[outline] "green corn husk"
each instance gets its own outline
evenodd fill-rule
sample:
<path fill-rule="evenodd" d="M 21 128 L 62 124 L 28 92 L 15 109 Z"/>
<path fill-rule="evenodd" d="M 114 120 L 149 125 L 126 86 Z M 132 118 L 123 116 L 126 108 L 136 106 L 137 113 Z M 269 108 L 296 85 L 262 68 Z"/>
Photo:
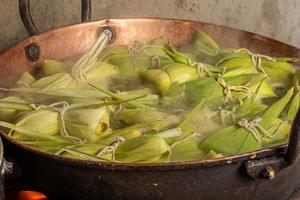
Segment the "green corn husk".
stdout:
<path fill-rule="evenodd" d="M 152 70 L 147 70 L 147 71 L 141 74 L 141 78 L 145 81 L 150 83 L 151 84 L 161 92 L 159 93 L 164 93 L 167 91 L 171 84 L 171 80 L 168 74 L 164 71 L 160 69 L 150 69 Z"/>
<path fill-rule="evenodd" d="M 39 109 L 41 110 L 27 112 L 22 115 L 16 119 L 16 121 L 15 126 L 26 130 L 39 133 L 39 134 L 51 136 L 55 135 L 59 133 L 59 114 L 55 111 L 48 109 Z"/>
<path fill-rule="evenodd" d="M 98 143 L 108 145 L 112 142 L 114 137 L 117 136 L 121 136 L 126 140 L 132 139 L 138 137 L 142 135 L 143 131 L 147 130 L 149 128 L 144 124 L 136 124 L 131 126 L 115 130 L 102 135 L 99 138 Z"/>
<path fill-rule="evenodd" d="M 198 160 L 202 159 L 205 155 L 206 153 L 200 149 L 199 148 L 200 141 L 201 141 L 197 135 L 191 135 L 186 138 L 175 143 L 171 146 L 170 153 L 168 159 L 168 161 L 173 162 L 185 161 Z"/>
<path fill-rule="evenodd" d="M 23 100 L 18 97 L 10 96 L 0 99 L 0 121 L 5 121 L 10 122 L 14 119 L 17 112 L 22 111 L 31 111 L 32 109 L 28 103 L 29 102 L 27 102 Z"/>
<path fill-rule="evenodd" d="M 218 102 L 223 102 L 223 98 L 224 96 L 222 88 L 218 82 L 217 81 L 215 77 L 204 77 L 203 79 L 191 81 L 186 83 L 185 94 L 188 99 L 191 103 L 196 104 L 202 100 L 203 99 L 209 97 L 213 100 L 214 99 L 218 99 Z"/>
<path fill-rule="evenodd" d="M 120 136 L 124 138 L 126 140 L 128 140 L 136 138 L 142 135 L 142 131 L 139 129 L 134 129 L 130 130 L 120 130 L 112 131 L 112 133 L 98 139 L 97 143 L 105 145 L 107 145 L 111 144 L 115 136 Z"/>
<path fill-rule="evenodd" d="M 193 49 L 199 52 L 200 51 L 208 55 L 214 55 L 218 52 L 220 48 L 216 42 L 209 36 L 205 33 L 201 31 L 197 30 L 199 31 L 196 31 L 193 39 L 192 42 Z"/>
<path fill-rule="evenodd" d="M 116 129 L 112 131 L 109 131 L 103 134 L 99 137 L 99 143 L 108 145 L 109 144 L 112 142 L 114 137 L 117 136 L 121 136 L 126 140 L 132 139 L 140 136 L 146 131 L 150 128 L 146 126 L 148 125 L 142 124 L 136 124 L 134 125 L 125 127 L 125 128 Z"/>
<path fill-rule="evenodd" d="M 89 154 L 90 148 L 91 147 L 84 147 L 80 148 L 80 147 L 75 148 L 71 148 L 63 147 L 65 148 L 61 148 L 59 152 L 64 156 L 71 158 L 89 160 L 101 162 L 114 162 L 109 158 L 111 154 L 108 154 L 104 156 L 100 157 L 99 157 L 95 155 Z M 95 147 L 92 147 L 92 149 L 95 149 Z"/>
<path fill-rule="evenodd" d="M 235 69 L 229 70 L 228 71 L 226 67 L 226 71 L 227 70 L 225 74 L 222 76 L 226 77 L 230 77 L 237 76 L 243 74 L 257 74 L 257 70 L 255 68 L 251 67 L 245 67 L 241 66 L 243 67 L 239 67 Z"/>
<path fill-rule="evenodd" d="M 258 77 L 258 78 L 254 83 L 254 84 L 248 87 L 249 89 L 249 93 L 254 94 L 256 90 L 260 87 L 260 89 L 256 95 L 256 98 L 262 100 L 260 99 L 267 98 L 277 97 L 277 96 L 272 87 L 265 78 L 260 84 L 259 79 L 260 78 L 264 79 L 262 78 L 264 77 Z"/>
<path fill-rule="evenodd" d="M 70 158 L 80 159 L 87 160 L 105 161 L 106 160 L 102 160 L 100 156 L 97 160 L 96 154 L 100 152 L 105 146 L 100 144 L 83 144 L 83 145 L 72 147 L 70 147 L 66 148 L 72 150 L 70 151 L 65 151 L 62 147 L 61 152 L 59 155 Z M 56 151 L 56 153 L 57 155 L 59 151 Z M 87 157 L 87 155 L 90 155 L 90 157 Z"/>
<path fill-rule="evenodd" d="M 169 76 L 171 80 L 172 83 L 176 82 L 180 84 L 182 84 L 189 81 L 194 80 L 199 78 L 199 74 L 197 73 L 196 69 L 186 64 L 174 63 L 175 64 L 170 64 L 165 66 L 163 69 Z"/>
<path fill-rule="evenodd" d="M 295 72 L 295 68 L 289 63 L 284 61 L 275 61 L 277 62 L 266 60 L 267 59 L 262 59 L 262 61 L 261 65 L 267 74 L 273 86 L 274 85 L 276 87 L 284 87 L 288 85 L 290 85 L 292 78 Z"/>
<path fill-rule="evenodd" d="M 293 121 L 297 113 L 300 108 L 300 91 L 297 92 L 295 91 L 296 92 L 292 98 L 290 103 L 287 115 L 287 120 L 291 122 Z"/>
<path fill-rule="evenodd" d="M 231 86 L 247 86 L 248 89 L 247 92 L 243 91 L 244 92 L 233 91 L 232 94 L 235 97 L 239 99 L 243 99 L 248 96 L 246 95 L 251 95 L 255 94 L 257 99 L 268 98 L 273 97 L 277 97 L 277 96 L 270 85 L 266 80 L 266 79 L 265 75 L 261 74 L 256 74 L 252 73 L 254 74 L 242 74 L 234 76 L 228 77 L 224 77 L 225 82 Z M 259 87 L 259 90 L 256 94 L 256 92 Z"/>
<path fill-rule="evenodd" d="M 163 95 L 170 92 L 168 92 L 168 91 L 171 85 L 178 84 L 180 85 L 192 80 L 198 79 L 199 78 L 199 74 L 197 73 L 196 69 L 188 65 L 179 63 L 174 63 L 164 66 L 162 70 L 160 69 L 156 69 L 148 70 L 145 72 L 141 74 L 141 78 L 145 81 L 148 82 L 158 89 L 159 92 Z"/>
<path fill-rule="evenodd" d="M 291 88 L 283 97 L 274 103 L 269 107 L 266 110 L 263 114 L 261 118 L 262 118 L 262 121 L 260 123 L 261 126 L 265 128 L 268 128 L 271 122 L 277 118 L 281 113 L 290 100 L 293 94 L 294 90 L 294 88 Z"/>
<path fill-rule="evenodd" d="M 186 94 L 187 98 L 193 103 L 196 103 L 209 96 L 211 104 L 219 105 L 220 104 L 224 101 L 224 88 L 221 86 L 216 77 L 204 77 L 204 78 L 186 83 Z M 224 77 L 224 80 L 228 85 L 233 86 L 240 86 L 249 85 L 248 87 L 257 83 L 259 83 L 263 77 L 259 78 L 257 74 L 243 74 L 239 75 L 230 77 Z M 232 91 L 231 90 L 232 96 L 240 100 L 244 98 L 248 95 L 249 91 L 246 92 Z M 253 91 L 254 92 L 255 87 L 249 92 Z M 200 92 L 195 92 L 195 91 L 199 91 Z"/>
<path fill-rule="evenodd" d="M 267 130 L 272 136 L 272 138 L 267 137 L 263 137 L 261 138 L 263 146 L 265 147 L 269 147 L 274 145 L 275 144 L 281 144 L 285 142 L 287 142 L 288 137 L 291 129 L 291 125 L 286 121 L 281 120 L 281 119 L 278 118 L 272 121 L 270 126 Z"/>
<path fill-rule="evenodd" d="M 126 54 L 114 54 L 106 57 L 103 61 L 108 63 L 111 64 L 118 66 L 122 74 L 127 75 L 132 75 L 140 71 L 144 71 L 150 67 L 151 65 L 151 58 L 147 56 L 141 55 L 133 56 L 128 53 Z"/>
<path fill-rule="evenodd" d="M 89 68 L 90 69 L 86 71 L 86 76 L 87 82 L 91 82 L 94 84 L 104 88 L 108 88 L 111 84 L 111 80 L 114 78 L 118 77 L 120 74 L 119 68 L 117 66 L 110 64 L 98 61 L 97 62 L 93 62 Z"/>
<path fill-rule="evenodd" d="M 135 124 L 146 124 L 153 129 L 157 131 L 161 131 L 172 128 L 178 124 L 179 124 L 180 120 L 178 116 L 170 114 L 170 113 L 161 112 L 155 109 L 151 109 L 149 108 L 145 109 L 141 108 L 136 108 L 138 109 L 126 109 L 122 110 L 119 114 L 118 119 L 123 122 L 130 125 Z"/>
<path fill-rule="evenodd" d="M 27 97 L 31 97 L 30 100 L 32 103 L 41 102 L 43 103 L 45 99 L 48 100 L 52 100 L 55 102 L 59 101 L 63 98 L 68 101 L 77 102 L 94 101 L 98 101 L 103 100 L 110 96 L 103 93 L 95 92 L 95 90 L 86 89 L 82 88 L 64 88 L 50 89 L 45 91 L 35 88 L 14 88 L 6 89 L 2 88 L 1 90 L 5 91 L 21 93 L 21 94 L 26 96 Z"/>
<path fill-rule="evenodd" d="M 179 136 L 170 138 L 167 139 L 167 143 L 171 145 L 178 141 L 183 139 L 190 135 L 194 132 L 194 128 L 193 126 L 192 128 L 190 123 L 194 117 L 199 111 L 203 106 L 205 102 L 208 99 L 203 99 L 188 113 L 182 121 L 177 127 L 181 129 L 183 133 Z"/>
<path fill-rule="evenodd" d="M 182 54 L 176 51 L 175 50 L 170 44 L 164 44 L 164 48 L 163 49 L 166 54 L 175 62 L 177 63 L 188 64 L 189 62 L 188 58 L 187 58 Z"/>
<path fill-rule="evenodd" d="M 32 83 L 36 81 L 36 79 L 28 72 L 24 72 L 21 76 L 16 84 L 17 87 L 29 87 Z"/>
<path fill-rule="evenodd" d="M 247 117 L 251 118 L 255 116 L 259 113 L 260 113 L 265 110 L 266 110 L 268 106 L 264 104 L 259 101 L 258 100 L 257 102 L 255 97 L 247 97 L 237 108 L 235 112 L 235 117 L 236 115 L 237 120 L 243 118 L 247 116 Z"/>
<path fill-rule="evenodd" d="M 239 68 L 249 68 L 253 66 L 253 64 L 249 55 L 242 53 L 227 53 L 229 54 L 224 54 L 216 64 L 215 66 L 219 68 L 224 68 L 225 66 L 228 71 L 233 70 Z"/>
<path fill-rule="evenodd" d="M 56 144 L 58 146 L 64 146 L 71 145 L 72 143 L 72 141 L 60 135 L 52 135 L 42 134 L 39 132 L 33 131 L 23 127 L 24 126 L 17 126 L 17 125 L 1 121 L 0 122 L 0 127 L 10 129 L 10 136 L 17 140 L 21 140 L 21 142 L 32 143 L 29 145 L 38 144 L 41 142 L 45 142 L 48 143 L 48 142 Z"/>
<path fill-rule="evenodd" d="M 211 151 L 208 152 L 203 159 L 212 159 L 221 158 L 225 156 L 219 153 L 217 153 L 211 150 Z"/>
<path fill-rule="evenodd" d="M 167 41 L 161 38 L 156 38 L 148 43 L 140 42 L 136 42 L 134 46 L 134 47 L 137 51 L 136 54 L 140 54 L 152 57 L 154 56 L 159 57 L 167 57 L 166 53 L 163 50 L 163 46 Z"/>
<path fill-rule="evenodd" d="M 194 69 L 192 72 L 192 69 L 189 69 L 189 73 L 186 68 L 185 71 L 183 73 L 187 75 L 191 73 L 195 75 L 195 72 L 197 67 L 196 66 L 192 66 L 194 65 L 193 62 L 196 62 L 197 65 L 197 59 L 198 60 L 195 54 L 189 53 L 180 53 L 174 50 L 169 44 L 165 44 L 164 46 L 164 50 L 166 53 L 175 63 L 172 63 L 171 63 L 163 68 L 165 69 L 168 66 L 174 64 L 172 65 L 180 64 L 182 65 L 178 65 L 181 67 L 185 66 L 183 64 L 185 64 L 187 68 L 188 66 Z M 217 73 L 221 72 L 221 70 L 209 64 L 203 63 L 198 63 L 198 64 L 202 64 L 203 67 L 210 72 L 217 72 Z M 199 73 L 198 76 L 200 75 Z"/>
<path fill-rule="evenodd" d="M 67 67 L 64 63 L 54 60 L 49 59 L 45 59 L 42 66 L 43 73 L 47 76 L 48 76 L 59 73 L 63 73 L 67 71 Z"/>
<path fill-rule="evenodd" d="M 211 150 L 215 151 L 216 153 L 220 153 L 224 155 L 230 155 L 252 151 L 262 148 L 262 143 L 256 140 L 250 132 L 243 128 L 239 128 L 235 126 L 229 126 L 223 129 L 222 129 L 210 134 L 204 141 L 201 145 L 201 148 L 207 152 Z M 269 123 L 277 118 L 282 111 L 285 106 L 289 101 L 293 93 L 293 89 L 290 89 L 286 95 L 269 107 L 262 115 L 260 124 L 263 128 L 268 129 L 271 124 Z"/>
<path fill-rule="evenodd" d="M 135 108 L 139 107 L 140 104 L 133 101 L 131 100 L 133 99 L 127 99 L 127 97 L 123 97 L 123 96 L 110 91 L 104 88 L 101 88 L 91 83 L 89 83 L 87 84 L 94 88 L 99 92 L 107 95 L 113 98 L 114 99 L 121 101 L 121 103 L 123 102 L 130 108 Z M 137 99 L 142 98 L 147 96 L 147 93 L 144 94 L 136 98 Z"/>
<path fill-rule="evenodd" d="M 69 134 L 73 136 L 78 137 L 82 139 L 86 139 L 89 141 L 94 141 L 109 128 L 109 116 L 107 112 L 105 107 L 100 107 L 102 108 L 92 109 L 76 109 L 68 110 L 63 116 L 66 129 Z"/>
<path fill-rule="evenodd" d="M 152 158 L 160 159 L 158 158 L 169 150 L 169 146 L 168 145 L 163 138 L 162 138 L 158 136 L 142 136 L 129 140 L 127 140 L 119 145 L 116 151 L 115 156 L 117 161 L 128 163 L 131 162 L 153 162 L 156 160 Z"/>
<path fill-rule="evenodd" d="M 112 55 L 128 54 L 129 52 L 128 53 L 128 48 L 125 46 L 109 46 L 105 48 L 104 48 L 100 55 L 99 56 L 99 60 L 103 60 L 108 59 L 106 58 Z"/>
<path fill-rule="evenodd" d="M 141 88 L 143 89 L 138 89 L 127 91 L 120 92 L 119 94 L 126 99 L 132 99 L 136 98 L 138 99 L 131 101 L 134 102 L 137 107 L 142 107 L 157 106 L 159 98 L 158 95 L 152 94 L 151 90 L 148 88 Z M 139 98 L 139 97 L 141 97 L 143 98 Z M 144 97 L 142 97 L 143 95 Z"/>
<path fill-rule="evenodd" d="M 239 128 L 235 126 L 229 126 L 227 127 L 219 130 L 209 135 L 200 146 L 200 148 L 207 152 L 211 151 L 211 150 L 217 153 L 219 153 L 225 156 L 227 156 L 242 153 L 253 151 L 261 148 L 262 144 L 253 137 L 252 134 L 243 128 Z"/>
<path fill-rule="evenodd" d="M 20 141 L 24 144 L 36 149 L 42 151 L 46 153 L 54 154 L 62 148 L 71 144 L 61 144 L 58 142 L 51 141 L 47 140 L 43 140 L 39 139 L 40 140 L 33 140 L 35 139 L 28 140 L 28 136 L 24 136 L 24 134 L 20 133 L 14 133 L 13 138 Z M 64 139 L 61 137 L 60 135 L 61 139 Z M 58 139 L 58 136 L 57 137 Z"/>
<path fill-rule="evenodd" d="M 169 138 L 176 137 L 182 135 L 183 132 L 182 132 L 181 128 L 174 128 L 172 129 L 167 130 L 157 133 L 156 134 L 156 135 L 161 137 L 164 138 Z"/>
<path fill-rule="evenodd" d="M 70 74 L 66 73 L 57 73 L 59 74 L 55 74 L 48 76 L 46 76 L 42 78 L 31 84 L 31 88 L 36 88 L 45 91 L 53 89 L 64 88 L 71 88 L 75 86 L 75 83 L 73 79 Z"/>

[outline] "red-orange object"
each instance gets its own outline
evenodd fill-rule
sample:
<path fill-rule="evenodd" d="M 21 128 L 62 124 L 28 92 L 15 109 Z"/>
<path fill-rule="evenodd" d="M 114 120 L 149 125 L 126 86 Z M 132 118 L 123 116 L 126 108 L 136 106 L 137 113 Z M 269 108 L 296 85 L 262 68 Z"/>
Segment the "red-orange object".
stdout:
<path fill-rule="evenodd" d="M 24 190 L 20 191 L 10 191 L 6 193 L 6 200 L 47 200 L 47 197 L 43 194 L 39 192 L 31 191 L 27 191 Z"/>

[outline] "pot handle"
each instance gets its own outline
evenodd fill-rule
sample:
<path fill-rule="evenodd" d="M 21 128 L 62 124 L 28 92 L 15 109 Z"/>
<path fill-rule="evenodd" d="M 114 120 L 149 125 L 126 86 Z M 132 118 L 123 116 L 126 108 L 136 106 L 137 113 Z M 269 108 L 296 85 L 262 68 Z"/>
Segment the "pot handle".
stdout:
<path fill-rule="evenodd" d="M 299 109 L 293 123 L 292 129 L 291 130 L 291 134 L 289 140 L 287 152 L 286 156 L 286 160 L 288 161 L 290 165 L 295 163 L 299 163 L 300 161 L 300 109 Z"/>
<path fill-rule="evenodd" d="M 38 34 L 39 32 L 34 23 L 31 15 L 30 8 L 30 0 L 19 0 L 19 12 L 23 23 L 27 31 L 30 36 Z M 91 0 L 81 0 L 81 22 L 84 22 L 91 21 Z"/>

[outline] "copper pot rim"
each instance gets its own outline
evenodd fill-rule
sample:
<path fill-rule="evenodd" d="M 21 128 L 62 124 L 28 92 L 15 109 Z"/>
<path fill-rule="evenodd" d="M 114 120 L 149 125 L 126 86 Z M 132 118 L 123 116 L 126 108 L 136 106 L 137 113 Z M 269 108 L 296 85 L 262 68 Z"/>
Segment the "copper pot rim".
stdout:
<path fill-rule="evenodd" d="M 211 167 L 215 166 L 228 165 L 254 159 L 267 157 L 277 155 L 281 155 L 285 153 L 287 148 L 287 144 L 280 145 L 268 148 L 258 149 L 260 150 L 235 155 L 212 159 L 206 160 L 199 160 L 175 162 L 161 163 L 122 163 L 106 162 L 83 160 L 70 158 L 54 155 L 41 151 L 29 146 L 23 144 L 17 141 L 10 137 L 4 132 L 0 131 L 0 135 L 6 140 L 12 144 L 27 152 L 38 155 L 38 156 L 49 159 L 49 158 L 54 160 L 63 164 L 67 164 L 77 166 L 83 166 L 102 169 L 112 170 L 178 170 L 203 167 Z M 99 25 L 100 23 L 109 24 L 109 22 L 127 21 L 134 20 L 139 21 L 160 20 L 165 21 L 165 20 L 181 22 L 194 23 L 200 23 L 208 25 L 213 25 L 236 31 L 240 31 L 244 33 L 249 33 L 254 35 L 260 37 L 283 44 L 296 50 L 300 52 L 300 48 L 285 43 L 275 39 L 248 31 L 240 30 L 235 28 L 206 22 L 202 22 L 193 20 L 177 19 L 168 18 L 142 17 L 137 18 L 115 18 L 111 19 L 107 18 L 89 22 L 81 23 L 77 23 L 70 25 L 65 25 L 61 27 L 36 34 L 37 35 L 30 36 L 16 43 L 12 46 L 0 52 L 0 56 L 16 46 L 31 40 L 33 38 L 37 38 L 47 34 L 53 33 L 60 30 L 68 29 L 74 27 L 82 27 L 92 25 Z"/>
<path fill-rule="evenodd" d="M 36 37 L 39 37 L 45 34 L 48 34 L 56 32 L 60 30 L 66 29 L 74 27 L 82 27 L 92 25 L 98 25 L 101 23 L 107 24 L 107 26 L 110 22 L 127 21 L 151 21 L 155 20 L 160 21 L 171 21 L 178 22 L 195 23 L 199 23 L 207 25 L 212 25 L 216 26 L 230 30 L 239 31 L 245 33 L 247 33 L 273 41 L 279 43 L 283 44 L 300 52 L 300 47 L 297 47 L 293 45 L 289 44 L 286 43 L 277 39 L 272 38 L 269 36 L 258 34 L 254 32 L 226 26 L 212 23 L 193 20 L 183 19 L 170 18 L 148 17 L 129 17 L 127 18 L 105 18 L 82 23 L 76 23 L 72 24 L 64 25 L 60 27 L 44 31 L 39 33 L 35 35 L 29 36 L 15 43 L 11 46 L 1 51 L 0 52 L 0 56 L 5 52 L 10 50 L 10 49 L 14 48 L 14 46 L 24 43 L 24 42 Z"/>

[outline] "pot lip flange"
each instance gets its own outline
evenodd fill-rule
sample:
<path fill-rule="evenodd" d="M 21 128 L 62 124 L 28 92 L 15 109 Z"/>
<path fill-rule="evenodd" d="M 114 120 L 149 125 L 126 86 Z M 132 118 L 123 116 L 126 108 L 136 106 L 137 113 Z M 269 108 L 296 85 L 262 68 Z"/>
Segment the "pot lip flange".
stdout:
<path fill-rule="evenodd" d="M 180 170 L 200 168 L 220 166 L 241 163 L 246 161 L 274 156 L 282 156 L 286 153 L 287 145 L 285 144 L 269 148 L 266 148 L 255 151 L 242 154 L 207 160 L 199 160 L 179 162 L 159 163 L 122 163 L 104 162 L 84 160 L 69 158 L 61 156 L 54 155 L 44 152 L 23 144 L 13 139 L 4 133 L 5 132 L 0 131 L 0 135 L 5 139 L 4 142 L 8 142 L 20 149 L 27 152 L 27 153 L 34 154 L 44 159 L 49 159 L 62 164 L 91 168 L 109 170 L 117 170 L 136 171 L 140 170 L 145 171 L 151 171 Z"/>

